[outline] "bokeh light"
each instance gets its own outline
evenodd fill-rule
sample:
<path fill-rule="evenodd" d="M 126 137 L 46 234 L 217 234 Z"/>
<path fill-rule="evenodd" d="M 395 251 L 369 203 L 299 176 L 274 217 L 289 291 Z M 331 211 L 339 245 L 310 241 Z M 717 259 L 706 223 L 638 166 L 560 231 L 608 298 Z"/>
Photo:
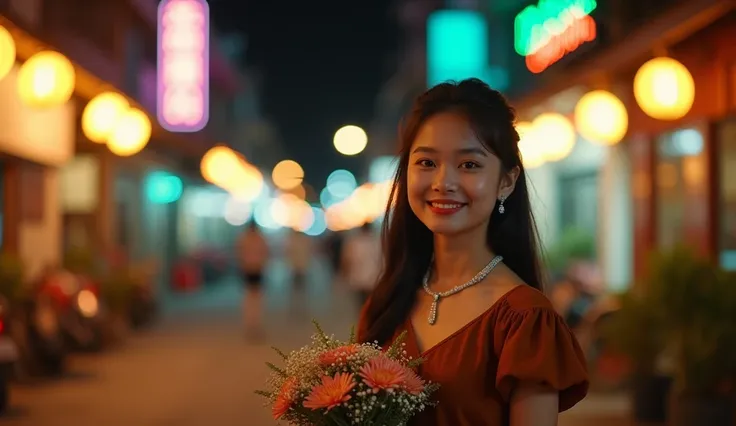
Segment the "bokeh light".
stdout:
<path fill-rule="evenodd" d="M 71 97 L 74 91 L 76 82 L 76 74 L 73 65 L 63 54 L 53 51 L 42 51 L 32 56 L 21 66 L 18 76 L 18 93 L 21 100 L 27 106 L 38 108 L 48 108 L 66 103 Z"/>
<path fill-rule="evenodd" d="M 16 48 L 14 40 L 12 36 L 6 28 L 0 25 L 0 80 L 2 80 L 11 70 L 16 61 Z"/>
<path fill-rule="evenodd" d="M 130 105 L 126 98 L 120 94 L 115 92 L 105 92 L 98 95 L 89 102 L 84 109 L 81 122 L 84 134 L 91 141 L 97 143 L 106 143 L 118 124 L 130 107 Z"/>
<path fill-rule="evenodd" d="M 357 187 L 357 181 L 354 175 L 349 171 L 343 169 L 339 169 L 332 172 L 328 177 L 326 183 L 326 188 L 335 199 L 342 200 L 349 196 Z"/>
<path fill-rule="evenodd" d="M 274 167 L 272 173 L 272 180 L 275 186 L 283 190 L 288 190 L 296 187 L 301 184 L 304 178 L 304 172 L 301 166 L 296 161 L 290 160 L 283 160 Z"/>
<path fill-rule="evenodd" d="M 148 116 L 142 111 L 135 108 L 131 108 L 125 112 L 123 116 L 119 119 L 108 140 L 108 148 L 115 154 L 121 156 L 131 156 L 141 151 L 147 144 L 151 136 L 152 126 Z"/>
<path fill-rule="evenodd" d="M 348 125 L 339 129 L 335 134 L 333 140 L 334 146 L 339 153 L 348 156 L 356 155 L 362 152 L 367 145 L 368 137 L 365 131 L 360 127 L 352 125 Z"/>

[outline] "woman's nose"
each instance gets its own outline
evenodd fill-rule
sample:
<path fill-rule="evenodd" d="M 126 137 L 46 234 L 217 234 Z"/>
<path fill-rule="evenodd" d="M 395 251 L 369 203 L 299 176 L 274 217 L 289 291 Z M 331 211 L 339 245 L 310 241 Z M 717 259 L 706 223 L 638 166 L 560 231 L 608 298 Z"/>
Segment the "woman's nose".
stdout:
<path fill-rule="evenodd" d="M 433 180 L 432 189 L 438 192 L 452 192 L 456 191 L 457 187 L 457 176 L 453 168 L 443 167 L 438 168 Z"/>

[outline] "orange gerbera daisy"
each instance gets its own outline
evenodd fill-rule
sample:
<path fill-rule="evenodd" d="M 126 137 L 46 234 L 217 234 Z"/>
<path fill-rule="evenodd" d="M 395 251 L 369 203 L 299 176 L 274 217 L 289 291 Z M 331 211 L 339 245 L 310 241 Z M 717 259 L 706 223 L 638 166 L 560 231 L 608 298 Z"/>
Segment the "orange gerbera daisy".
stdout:
<path fill-rule="evenodd" d="M 405 367 L 398 362 L 382 355 L 371 359 L 359 370 L 359 375 L 363 378 L 365 383 L 376 393 L 380 390 L 393 389 L 400 387 L 405 381 Z"/>
<path fill-rule="evenodd" d="M 319 363 L 323 366 L 328 366 L 335 363 L 339 362 L 340 360 L 344 360 L 348 357 L 357 353 L 358 353 L 359 349 L 358 345 L 353 344 L 339 347 L 323 353 L 319 357 Z"/>
<path fill-rule="evenodd" d="M 275 420 L 280 419 L 292 406 L 295 400 L 295 393 L 298 383 L 297 379 L 292 377 L 286 380 L 281 387 L 281 388 L 272 407 L 272 414 Z"/>
<path fill-rule="evenodd" d="M 356 385 L 353 374 L 345 373 L 336 373 L 334 377 L 326 376 L 322 377 L 322 383 L 313 387 L 310 394 L 306 397 L 303 406 L 314 410 L 325 408 L 329 410 L 347 401 L 351 398 L 350 392 Z"/>
<path fill-rule="evenodd" d="M 405 368 L 402 382 L 400 386 L 408 392 L 414 395 L 420 394 L 424 389 L 425 383 L 415 372 L 408 368 Z"/>

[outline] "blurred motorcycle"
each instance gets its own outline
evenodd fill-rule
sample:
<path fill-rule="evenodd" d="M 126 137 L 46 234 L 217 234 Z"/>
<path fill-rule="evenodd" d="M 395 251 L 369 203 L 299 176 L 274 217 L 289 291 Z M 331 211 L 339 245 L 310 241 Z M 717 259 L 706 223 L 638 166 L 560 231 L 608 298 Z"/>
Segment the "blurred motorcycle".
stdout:
<path fill-rule="evenodd" d="M 9 310 L 10 306 L 5 298 L 0 296 L 0 414 L 6 410 L 9 403 L 9 382 L 13 374 L 15 366 L 19 356 L 17 345 L 10 335 L 9 330 Z"/>
<path fill-rule="evenodd" d="M 61 332 L 70 347 L 82 350 L 99 350 L 103 347 L 104 337 L 104 310 L 99 297 L 99 288 L 96 283 L 89 278 L 78 274 L 74 274 L 64 270 L 58 270 L 48 278 L 44 286 L 44 291 L 52 296 L 58 316 Z"/>
<path fill-rule="evenodd" d="M 60 325 L 58 306 L 66 296 L 56 293 L 58 289 L 48 286 L 50 275 L 47 271 L 35 284 L 30 292 L 12 308 L 14 317 L 8 330 L 19 347 L 20 356 L 18 372 L 21 377 L 44 375 L 57 375 L 63 372 L 67 352 Z"/>
<path fill-rule="evenodd" d="M 64 329 L 75 346 L 83 350 L 91 350 L 95 351 L 103 349 L 104 343 L 105 313 L 99 297 L 99 287 L 92 281 L 88 278 L 77 275 L 76 278 L 79 282 L 80 288 L 73 298 L 72 308 L 67 313 L 68 315 L 64 317 Z"/>
<path fill-rule="evenodd" d="M 154 278 L 157 268 L 157 264 L 151 261 L 142 263 L 133 269 L 133 278 L 135 282 L 132 292 L 129 310 L 129 317 L 130 325 L 135 329 L 141 329 L 152 324 L 155 319 L 158 312 L 158 305 L 154 290 Z"/>

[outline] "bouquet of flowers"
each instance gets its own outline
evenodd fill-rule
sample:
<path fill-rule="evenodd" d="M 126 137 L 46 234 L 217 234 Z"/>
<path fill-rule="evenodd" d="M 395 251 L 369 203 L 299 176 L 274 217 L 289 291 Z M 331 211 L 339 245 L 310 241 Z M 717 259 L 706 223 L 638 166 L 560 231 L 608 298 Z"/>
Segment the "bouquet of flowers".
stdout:
<path fill-rule="evenodd" d="M 423 360 L 408 358 L 403 348 L 404 332 L 385 352 L 378 344 L 356 343 L 353 331 L 348 342 L 326 335 L 318 323 L 314 322 L 317 331 L 312 337 L 312 343 L 287 355 L 274 347 L 285 363 L 285 367 L 281 368 L 271 363 L 265 363 L 272 371 L 268 384 L 269 391 L 255 391 L 268 400 L 274 419 L 286 421 L 290 424 L 301 426 L 324 426 L 373 425 L 396 426 L 405 425 L 411 417 L 433 403 L 429 396 L 438 388 L 437 384 L 425 382 L 414 370 Z"/>

